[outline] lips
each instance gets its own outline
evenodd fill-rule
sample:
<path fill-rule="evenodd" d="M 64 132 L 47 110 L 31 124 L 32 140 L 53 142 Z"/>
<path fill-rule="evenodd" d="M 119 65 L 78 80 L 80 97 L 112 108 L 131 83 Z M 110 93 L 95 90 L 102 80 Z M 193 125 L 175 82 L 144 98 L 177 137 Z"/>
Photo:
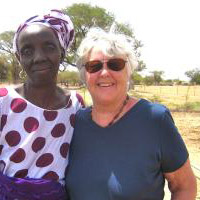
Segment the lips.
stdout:
<path fill-rule="evenodd" d="M 43 68 L 41 69 L 34 69 L 33 72 L 42 71 L 52 70 L 50 69 L 52 68 Z"/>
<path fill-rule="evenodd" d="M 41 66 L 38 65 L 36 66 L 34 66 L 32 70 L 34 72 L 41 72 L 51 70 L 52 68 L 46 65 L 44 66 L 39 65 Z"/>

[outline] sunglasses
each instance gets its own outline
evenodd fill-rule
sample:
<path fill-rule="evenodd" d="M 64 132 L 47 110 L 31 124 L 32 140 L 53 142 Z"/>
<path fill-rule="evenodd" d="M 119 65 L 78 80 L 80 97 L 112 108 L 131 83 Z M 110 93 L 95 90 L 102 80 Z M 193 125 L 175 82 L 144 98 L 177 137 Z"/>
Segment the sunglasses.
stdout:
<path fill-rule="evenodd" d="M 124 60 L 120 58 L 114 58 L 103 62 L 99 60 L 89 61 L 84 65 L 86 69 L 86 71 L 90 73 L 94 73 L 99 71 L 103 68 L 103 64 L 106 63 L 108 68 L 109 69 L 113 71 L 119 71 L 123 69 L 124 69 L 125 65 L 127 61 Z"/>

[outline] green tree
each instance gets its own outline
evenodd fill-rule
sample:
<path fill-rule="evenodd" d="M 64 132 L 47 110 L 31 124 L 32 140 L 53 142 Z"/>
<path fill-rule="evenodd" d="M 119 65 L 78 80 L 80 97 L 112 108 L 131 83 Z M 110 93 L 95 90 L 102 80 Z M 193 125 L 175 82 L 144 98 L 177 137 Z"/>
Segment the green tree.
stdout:
<path fill-rule="evenodd" d="M 153 85 L 154 81 L 154 80 L 153 76 L 145 76 L 143 80 L 144 84 L 147 85 Z"/>
<path fill-rule="evenodd" d="M 173 81 L 176 85 L 180 85 L 184 82 L 182 80 L 178 79 L 173 79 Z"/>
<path fill-rule="evenodd" d="M 146 65 L 143 60 L 140 60 L 140 56 L 138 60 L 138 65 L 136 69 L 136 71 L 140 72 L 144 70 L 145 68 L 146 70 Z"/>
<path fill-rule="evenodd" d="M 12 45 L 14 34 L 14 32 L 12 31 L 7 31 L 0 34 L 0 51 L 5 53 L 12 54 L 13 54 L 12 49 Z"/>
<path fill-rule="evenodd" d="M 89 29 L 90 28 L 94 26 L 98 26 L 104 29 L 111 26 L 111 25 L 114 20 L 114 16 L 111 14 L 106 12 L 106 10 L 102 8 L 100 8 L 96 6 L 94 7 L 89 4 L 79 3 L 81 4 L 73 4 L 73 5 L 62 10 L 62 11 L 68 15 L 69 15 L 73 22 L 75 30 L 75 39 L 73 43 L 65 60 L 68 63 L 74 66 L 76 65 L 72 62 L 74 62 L 77 49 L 80 44 L 82 40 L 86 35 Z"/>
<path fill-rule="evenodd" d="M 13 78 L 12 73 L 12 66 L 10 62 L 9 57 L 8 55 L 0 54 L 0 82 L 5 82 L 7 81 L 12 82 Z"/>
<path fill-rule="evenodd" d="M 9 77 L 12 77 L 14 82 L 18 82 L 20 78 L 19 77 L 19 73 L 21 70 L 21 69 L 13 51 L 12 48 L 14 33 L 13 31 L 7 31 L 0 34 L 0 54 L 6 56 L 7 58 L 7 62 L 10 64 L 11 68 L 11 76 Z"/>
<path fill-rule="evenodd" d="M 80 44 L 82 40 L 86 35 L 88 31 L 91 27 L 99 27 L 107 31 L 113 28 L 114 28 L 115 31 L 119 33 L 123 33 L 130 37 L 134 43 L 133 42 L 135 54 L 137 55 L 139 61 L 140 56 L 140 48 L 143 46 L 141 41 L 136 39 L 136 38 L 132 29 L 129 24 L 125 23 L 120 23 L 116 21 L 115 17 L 112 13 L 108 12 L 103 8 L 96 6 L 92 6 L 89 4 L 80 3 L 78 4 L 74 4 L 71 6 L 64 9 L 63 10 L 64 13 L 68 14 L 71 18 L 74 24 L 76 37 L 74 42 L 66 58 L 66 62 L 72 64 L 70 65 L 76 66 L 73 63 L 75 59 L 76 51 Z M 138 69 L 142 70 L 146 67 L 144 63 L 145 62 L 140 61 L 139 62 Z"/>
<path fill-rule="evenodd" d="M 192 70 L 190 70 L 185 72 L 185 75 L 190 78 L 190 83 L 200 84 L 200 69 L 196 68 Z"/>
<path fill-rule="evenodd" d="M 162 77 L 162 75 L 165 73 L 162 71 L 155 71 L 157 70 L 151 72 L 154 82 L 155 85 L 159 85 L 162 80 L 163 80 Z"/>
<path fill-rule="evenodd" d="M 163 79 L 162 84 L 172 86 L 174 83 L 172 79 L 166 79 L 168 80 L 164 80 Z"/>
<path fill-rule="evenodd" d="M 135 85 L 142 84 L 143 80 L 143 77 L 137 72 L 135 70 L 131 76 L 132 83 Z"/>
<path fill-rule="evenodd" d="M 58 75 L 58 82 L 60 82 L 60 83 L 65 85 L 66 86 L 75 86 L 79 85 L 81 81 L 80 80 L 79 73 L 76 71 L 67 71 L 69 70 L 61 72 Z"/>
<path fill-rule="evenodd" d="M 5 56 L 1 55 L 0 56 L 0 80 L 1 82 L 7 79 L 8 69 L 9 69 L 7 64 Z"/>

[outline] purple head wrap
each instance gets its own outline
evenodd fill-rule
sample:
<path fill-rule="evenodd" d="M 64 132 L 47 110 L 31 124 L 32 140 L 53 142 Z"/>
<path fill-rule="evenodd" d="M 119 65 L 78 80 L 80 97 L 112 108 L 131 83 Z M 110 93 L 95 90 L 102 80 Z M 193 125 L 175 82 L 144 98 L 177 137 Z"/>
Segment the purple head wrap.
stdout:
<path fill-rule="evenodd" d="M 13 41 L 13 49 L 15 53 L 18 53 L 18 48 L 17 44 L 18 40 L 18 37 L 21 31 L 26 27 L 32 24 L 40 24 L 44 25 L 53 29 L 57 36 L 61 46 L 64 50 L 66 53 L 66 51 L 73 41 L 74 37 L 74 29 L 73 24 L 71 20 L 67 15 L 62 12 L 58 10 L 51 10 L 48 14 L 44 15 L 37 15 L 28 19 L 18 27 L 17 31 L 15 34 Z"/>

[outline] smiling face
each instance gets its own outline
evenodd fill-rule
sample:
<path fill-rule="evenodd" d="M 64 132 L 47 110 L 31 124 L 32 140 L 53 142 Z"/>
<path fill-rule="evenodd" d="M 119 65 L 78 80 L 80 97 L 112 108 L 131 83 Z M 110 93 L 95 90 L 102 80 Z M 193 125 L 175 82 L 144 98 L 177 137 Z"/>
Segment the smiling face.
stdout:
<path fill-rule="evenodd" d="M 104 54 L 101 50 L 97 48 L 93 48 L 90 54 L 88 61 L 98 60 L 104 62 L 103 67 L 102 69 L 94 73 L 90 73 L 86 71 L 85 72 L 85 77 L 87 86 L 90 93 L 92 97 L 94 104 L 98 103 L 102 104 L 113 103 L 116 101 L 121 101 L 119 100 L 124 99 L 127 93 L 128 88 L 127 87 L 127 82 L 129 81 L 129 77 L 127 67 L 126 65 L 125 68 L 120 71 L 114 71 L 110 69 L 108 69 L 106 62 L 107 61 L 111 58 L 121 58 L 125 60 L 126 60 L 126 57 L 122 56 L 109 57 L 105 55 Z"/>
<path fill-rule="evenodd" d="M 46 84 L 55 83 L 56 81 L 59 66 L 64 56 L 64 52 L 63 52 L 58 39 L 51 28 L 47 27 L 43 25 L 30 25 L 23 30 L 20 34 L 18 39 L 18 43 L 19 55 L 17 55 L 18 59 L 26 72 L 28 76 L 28 80 L 31 84 L 36 85 L 42 85 Z"/>

